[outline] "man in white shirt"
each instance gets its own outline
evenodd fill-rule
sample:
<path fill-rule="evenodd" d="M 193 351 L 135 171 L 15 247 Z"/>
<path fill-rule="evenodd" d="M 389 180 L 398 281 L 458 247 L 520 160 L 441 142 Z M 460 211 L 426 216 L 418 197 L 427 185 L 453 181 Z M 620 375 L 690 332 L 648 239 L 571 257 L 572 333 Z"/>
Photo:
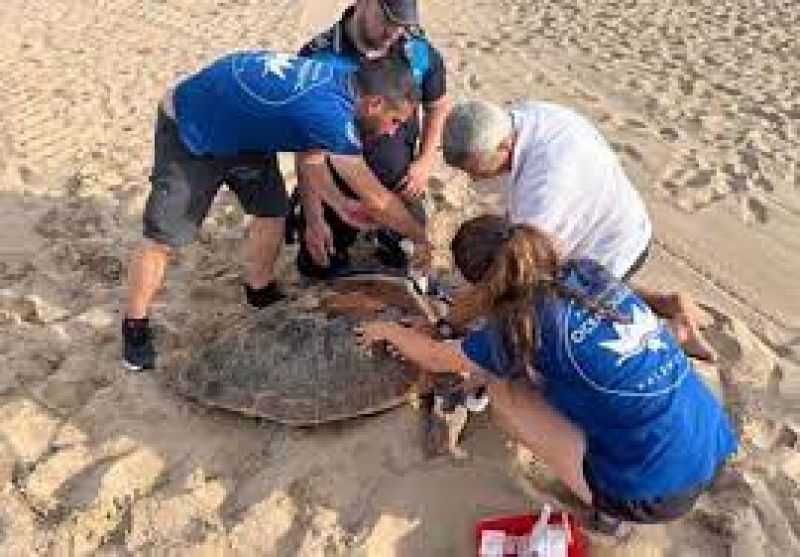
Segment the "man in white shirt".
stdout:
<path fill-rule="evenodd" d="M 564 258 L 589 258 L 601 263 L 617 278 L 627 281 L 645 261 L 652 236 L 652 227 L 643 202 L 625 174 L 614 152 L 596 128 L 586 119 L 568 108 L 549 103 L 528 102 L 508 110 L 489 102 L 471 100 L 458 103 L 448 116 L 443 137 L 444 156 L 447 163 L 468 173 L 475 180 L 499 178 L 507 187 L 508 214 L 512 222 L 535 225 L 554 237 Z M 713 352 L 699 335 L 699 308 L 683 293 L 663 294 L 639 288 L 638 292 L 657 313 L 670 318 L 674 332 L 687 352 L 698 357 L 713 359 Z"/>

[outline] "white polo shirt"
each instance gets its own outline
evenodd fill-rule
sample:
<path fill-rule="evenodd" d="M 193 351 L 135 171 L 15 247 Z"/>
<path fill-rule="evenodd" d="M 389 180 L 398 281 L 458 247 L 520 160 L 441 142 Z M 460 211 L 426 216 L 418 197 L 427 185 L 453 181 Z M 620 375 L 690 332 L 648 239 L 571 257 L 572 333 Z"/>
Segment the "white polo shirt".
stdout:
<path fill-rule="evenodd" d="M 567 258 L 588 258 L 599 262 L 618 278 L 625 276 L 651 241 L 652 227 L 643 202 L 625 174 L 614 152 L 596 128 L 586 119 L 572 110 L 550 103 L 529 102 L 510 110 L 517 138 L 508 183 L 508 213 L 512 222 L 535 225 L 554 237 L 563 256 Z"/>

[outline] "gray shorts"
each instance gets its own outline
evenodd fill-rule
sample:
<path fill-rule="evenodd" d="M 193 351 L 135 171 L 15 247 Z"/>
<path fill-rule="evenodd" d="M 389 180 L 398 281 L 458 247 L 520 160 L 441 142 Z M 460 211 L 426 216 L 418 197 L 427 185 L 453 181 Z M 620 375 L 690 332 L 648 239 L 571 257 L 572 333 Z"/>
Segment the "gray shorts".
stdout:
<path fill-rule="evenodd" d="M 608 494 L 597 488 L 589 467 L 588 462 L 584 457 L 583 466 L 584 476 L 592 494 L 592 507 L 597 510 L 615 518 L 631 522 L 650 524 L 661 523 L 677 519 L 690 511 L 694 506 L 697 500 L 706 487 L 705 485 L 699 485 L 667 496 L 655 498 L 651 500 L 630 500 L 620 499 Z"/>
<path fill-rule="evenodd" d="M 222 184 L 226 184 L 235 194 L 246 214 L 261 217 L 284 217 L 288 210 L 288 198 L 284 181 L 279 169 L 276 153 L 238 155 L 226 157 L 200 157 L 191 153 L 181 141 L 176 123 L 159 109 L 157 118 L 154 145 L 154 160 L 152 173 L 150 177 L 151 190 L 144 209 L 144 237 L 174 247 L 185 246 L 193 240 Z"/>

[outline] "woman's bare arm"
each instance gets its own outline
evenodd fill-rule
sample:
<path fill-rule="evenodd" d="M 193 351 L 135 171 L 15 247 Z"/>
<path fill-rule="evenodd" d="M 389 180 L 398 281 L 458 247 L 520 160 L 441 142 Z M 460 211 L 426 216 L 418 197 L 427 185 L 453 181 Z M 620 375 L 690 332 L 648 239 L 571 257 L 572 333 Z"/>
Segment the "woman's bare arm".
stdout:
<path fill-rule="evenodd" d="M 466 357 L 463 353 L 458 343 L 437 340 L 422 332 L 389 321 L 372 321 L 361 325 L 360 330 L 365 343 L 369 345 L 382 341 L 387 342 L 398 350 L 401 356 L 417 366 L 434 373 L 439 372 L 458 373 L 466 377 L 483 376 L 486 372 Z"/>

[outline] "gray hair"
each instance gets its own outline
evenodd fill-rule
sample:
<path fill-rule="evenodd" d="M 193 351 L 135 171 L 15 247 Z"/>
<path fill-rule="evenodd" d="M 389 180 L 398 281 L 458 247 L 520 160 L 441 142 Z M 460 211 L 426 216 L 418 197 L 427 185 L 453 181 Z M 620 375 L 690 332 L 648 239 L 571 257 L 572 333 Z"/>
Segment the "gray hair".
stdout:
<path fill-rule="evenodd" d="M 472 156 L 483 156 L 496 150 L 502 142 L 509 138 L 513 132 L 511 117 L 508 111 L 497 105 L 486 101 L 478 100 L 463 100 L 456 103 L 447 117 L 443 134 L 443 152 L 444 158 L 448 165 L 458 167 Z"/>

